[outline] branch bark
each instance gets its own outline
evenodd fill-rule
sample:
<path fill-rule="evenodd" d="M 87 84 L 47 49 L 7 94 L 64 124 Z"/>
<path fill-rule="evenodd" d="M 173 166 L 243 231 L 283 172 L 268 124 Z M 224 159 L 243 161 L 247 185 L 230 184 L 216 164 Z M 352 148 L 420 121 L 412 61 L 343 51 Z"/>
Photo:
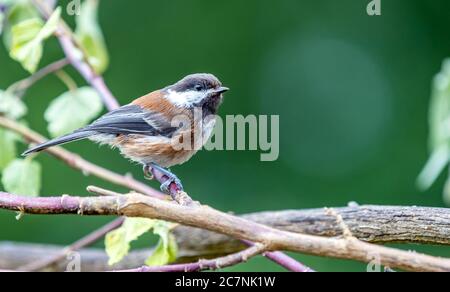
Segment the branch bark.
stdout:
<path fill-rule="evenodd" d="M 263 253 L 266 249 L 265 245 L 260 244 L 256 244 L 242 251 L 222 257 L 216 259 L 206 260 L 201 260 L 195 263 L 181 264 L 161 266 L 157 267 L 152 267 L 144 266 L 140 268 L 118 271 L 116 272 L 197 272 L 209 270 L 215 270 L 232 266 L 248 261 L 251 258 Z"/>
<path fill-rule="evenodd" d="M 160 200 L 134 193 L 122 196 L 94 198 L 89 197 L 85 198 L 65 196 L 61 198 L 25 198 L 3 193 L 0 193 L 0 208 L 32 214 L 69 214 L 92 215 L 113 215 L 151 218 L 169 221 L 193 227 L 205 229 L 230 236 L 237 239 L 246 240 L 262 244 L 269 250 L 284 250 L 314 255 L 345 259 L 351 259 L 369 263 L 373 258 L 373 254 L 380 258 L 380 264 L 393 268 L 397 268 L 412 271 L 450 271 L 450 260 L 375 245 L 363 242 L 355 238 L 327 238 L 278 230 L 246 219 L 223 213 L 206 206 L 194 207 L 181 206 L 172 202 Z"/>
<path fill-rule="evenodd" d="M 409 243 L 450 245 L 450 209 L 421 207 L 369 206 L 356 206 L 352 207 L 338 208 L 333 209 L 340 214 L 353 235 L 361 240 L 372 243 Z M 298 210 L 254 213 L 240 216 L 246 219 L 282 230 L 319 236 L 332 237 L 342 236 L 342 230 L 333 217 L 328 215 L 324 209 L 313 209 L 311 210 Z M 190 262 L 204 258 L 214 258 L 241 251 L 246 246 L 240 241 L 224 235 L 196 228 L 181 226 L 175 229 L 175 235 L 179 249 L 177 262 L 181 263 Z M 26 244 L 5 242 L 0 244 L 0 268 L 9 269 L 16 269 L 32 262 L 37 262 L 44 258 L 54 255 L 59 255 L 61 260 L 65 258 L 65 254 L 60 255 L 64 247 L 33 244 Z M 108 258 L 102 249 L 84 249 L 80 251 L 83 271 L 99 271 L 131 269 L 140 265 L 144 262 L 151 252 L 150 250 L 134 251 L 119 264 L 113 267 L 107 266 Z M 56 271 L 61 271 L 65 269 L 67 263 L 64 261 L 50 268 Z"/>

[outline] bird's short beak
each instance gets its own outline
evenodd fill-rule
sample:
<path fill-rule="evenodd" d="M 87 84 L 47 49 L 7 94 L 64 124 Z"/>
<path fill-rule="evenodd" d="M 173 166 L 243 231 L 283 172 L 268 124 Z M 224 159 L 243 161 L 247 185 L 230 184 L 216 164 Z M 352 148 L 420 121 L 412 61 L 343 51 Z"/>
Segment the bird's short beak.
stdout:
<path fill-rule="evenodd" d="M 221 87 L 215 91 L 216 93 L 221 94 L 226 92 L 230 90 L 229 88 L 225 87 Z"/>

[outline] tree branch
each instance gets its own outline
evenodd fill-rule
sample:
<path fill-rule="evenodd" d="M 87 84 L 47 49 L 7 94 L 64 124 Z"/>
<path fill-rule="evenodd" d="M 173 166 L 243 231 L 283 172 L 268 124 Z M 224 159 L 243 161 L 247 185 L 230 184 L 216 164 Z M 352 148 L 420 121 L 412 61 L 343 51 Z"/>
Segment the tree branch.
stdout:
<path fill-rule="evenodd" d="M 62 19 L 58 31 L 58 38 L 62 48 L 67 58 L 70 62 L 91 86 L 97 90 L 102 98 L 104 103 L 110 111 L 119 107 L 117 100 L 106 85 L 104 79 L 96 73 L 86 60 L 85 54 L 82 54 L 81 59 L 79 52 L 81 51 L 84 53 L 82 48 L 77 44 L 72 32 L 66 23 Z M 41 0 L 33 0 L 33 2 L 44 18 L 48 19 L 53 12 L 51 7 Z"/>
<path fill-rule="evenodd" d="M 147 195 L 156 197 L 164 200 L 167 196 L 136 180 L 129 176 L 123 176 L 94 164 L 84 159 L 78 155 L 70 152 L 60 147 L 53 147 L 45 150 L 48 153 L 52 155 L 56 158 L 64 162 L 71 167 L 79 170 L 86 174 L 91 174 L 110 182 Z M 46 141 L 44 137 L 24 126 L 8 118 L 0 116 L 0 127 L 5 128 L 17 133 L 30 142 L 37 143 L 42 143 Z M 306 267 L 287 256 L 280 253 L 267 253 L 266 256 L 273 261 L 293 271 L 303 271 Z M 173 197 L 181 204 L 196 205 L 187 194 L 174 188 L 172 183 L 171 189 Z M 163 174 L 153 169 L 154 176 L 162 183 L 166 179 Z M 48 263 L 53 263 L 58 260 L 62 254 L 56 258 L 48 259 Z M 94 231 L 95 236 L 104 235 L 105 234 Z M 120 221 L 114 221 L 110 226 L 120 223 Z M 102 238 L 98 236 L 97 240 Z"/>
<path fill-rule="evenodd" d="M 34 85 L 37 82 L 43 78 L 53 73 L 62 69 L 69 64 L 69 61 L 65 58 L 48 65 L 27 78 L 19 81 L 13 84 L 10 88 L 14 91 L 16 96 L 22 97 L 25 93 L 27 89 Z"/>
<path fill-rule="evenodd" d="M 77 241 L 71 245 L 67 247 L 60 249 L 50 257 L 48 254 L 44 257 L 36 261 L 30 261 L 26 262 L 23 266 L 18 267 L 18 271 L 39 271 L 44 269 L 66 258 L 66 256 L 72 252 L 79 250 L 84 247 L 92 245 L 100 239 L 104 237 L 107 233 L 120 227 L 123 223 L 125 219 L 123 218 L 119 218 L 106 225 Z"/>
<path fill-rule="evenodd" d="M 361 240 L 373 243 L 406 243 L 450 245 L 450 209 L 421 207 L 361 206 L 334 208 L 341 216 L 353 235 Z M 241 216 L 246 219 L 282 230 L 298 233 L 329 237 L 337 237 L 342 235 L 342 229 L 337 225 L 335 220 L 323 209 L 280 211 L 249 214 Z M 197 228 L 179 226 L 174 231 L 179 249 L 177 262 L 183 263 L 205 258 L 212 258 L 222 256 L 240 251 L 246 247 L 242 242 L 231 237 Z M 34 261 L 39 261 L 43 258 L 60 254 L 63 247 L 33 244 L 9 243 L 0 243 L 0 268 L 9 269 L 16 269 Z M 99 271 L 131 269 L 142 264 L 152 251 L 148 250 L 134 251 L 116 266 L 111 267 L 107 264 L 108 258 L 103 250 L 97 249 L 82 249 L 81 254 L 83 271 Z M 65 269 L 67 263 L 65 261 L 52 267 L 57 271 L 61 271 Z"/>
<path fill-rule="evenodd" d="M 354 206 L 356 207 L 334 208 L 340 214 L 353 235 L 363 241 L 374 243 L 406 243 L 450 245 L 450 209 L 440 208 L 413 207 L 375 206 Z M 281 211 L 275 212 L 265 212 L 243 215 L 245 219 L 286 231 L 329 237 L 342 236 L 342 229 L 336 222 L 335 218 L 331 216 L 323 209 Z M 179 245 L 183 247 L 186 254 L 190 254 L 194 257 L 203 257 L 218 256 L 222 253 L 231 253 L 246 247 L 240 242 L 225 235 L 209 232 L 204 230 L 180 226 L 175 231 Z"/>
<path fill-rule="evenodd" d="M 201 228 L 220 233 L 242 240 L 247 240 L 265 245 L 268 250 L 284 250 L 314 255 L 346 259 L 351 259 L 366 262 L 372 261 L 374 254 L 378 257 L 381 264 L 387 266 L 412 271 L 450 271 L 450 260 L 374 245 L 360 241 L 355 238 L 326 238 L 283 231 L 215 210 L 207 206 L 195 207 L 181 206 L 175 203 L 133 193 L 122 196 L 106 197 L 75 197 L 65 196 L 61 198 L 34 198 L 20 197 L 0 192 L 0 208 L 32 214 L 69 214 L 92 215 L 117 215 L 121 216 L 151 218 L 169 221 L 193 227 Z"/>
<path fill-rule="evenodd" d="M 53 147 L 45 150 L 48 153 L 67 164 L 69 166 L 82 172 L 87 175 L 93 175 L 99 178 L 112 183 L 143 194 L 163 199 L 168 198 L 165 195 L 141 182 L 138 181 L 129 176 L 121 175 L 87 161 L 78 155 L 68 151 L 60 147 Z M 0 127 L 7 129 L 19 134 L 25 139 L 30 142 L 39 144 L 47 141 L 47 139 L 37 133 L 13 120 L 0 116 Z"/>
<path fill-rule="evenodd" d="M 251 258 L 261 254 L 266 251 L 266 247 L 261 244 L 256 244 L 240 252 L 223 257 L 215 259 L 207 260 L 201 260 L 195 263 L 182 264 L 170 265 L 155 267 L 151 267 L 145 266 L 140 268 L 118 271 L 115 272 L 197 272 L 209 270 L 215 270 L 224 268 L 236 265 L 247 261 Z"/>

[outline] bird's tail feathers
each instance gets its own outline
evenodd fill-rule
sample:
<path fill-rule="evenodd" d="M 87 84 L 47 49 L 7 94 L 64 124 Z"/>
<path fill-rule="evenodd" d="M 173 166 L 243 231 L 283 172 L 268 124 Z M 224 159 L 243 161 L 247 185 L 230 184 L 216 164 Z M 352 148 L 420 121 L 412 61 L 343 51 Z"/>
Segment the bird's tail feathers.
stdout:
<path fill-rule="evenodd" d="M 94 131 L 84 130 L 80 130 L 71 134 L 65 135 L 61 137 L 57 138 L 31 148 L 22 154 L 22 156 L 26 156 L 33 153 L 40 152 L 46 149 L 54 146 L 61 145 L 71 142 L 80 140 L 85 139 L 96 134 L 98 134 Z"/>

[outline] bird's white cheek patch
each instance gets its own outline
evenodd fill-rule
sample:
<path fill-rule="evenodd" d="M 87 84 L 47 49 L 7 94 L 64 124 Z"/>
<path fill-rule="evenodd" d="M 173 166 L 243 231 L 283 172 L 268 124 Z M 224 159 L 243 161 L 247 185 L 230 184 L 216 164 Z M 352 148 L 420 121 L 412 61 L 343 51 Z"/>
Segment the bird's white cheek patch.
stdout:
<path fill-rule="evenodd" d="M 165 97 L 173 104 L 180 107 L 189 107 L 196 103 L 200 102 L 203 99 L 207 96 L 208 92 L 189 91 L 183 92 L 177 92 L 169 89 Z"/>

